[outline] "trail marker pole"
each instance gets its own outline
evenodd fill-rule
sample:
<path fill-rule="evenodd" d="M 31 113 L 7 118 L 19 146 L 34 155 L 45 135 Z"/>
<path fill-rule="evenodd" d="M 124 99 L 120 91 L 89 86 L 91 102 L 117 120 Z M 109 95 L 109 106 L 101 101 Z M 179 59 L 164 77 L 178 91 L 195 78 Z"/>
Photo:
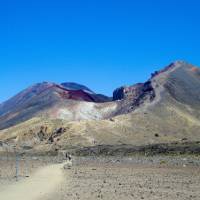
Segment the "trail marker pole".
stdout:
<path fill-rule="evenodd" d="M 28 172 L 29 172 L 28 167 L 28 158 L 24 157 L 25 161 L 24 159 L 25 165 L 25 177 L 29 177 Z"/>
<path fill-rule="evenodd" d="M 15 153 L 15 159 L 16 157 L 15 162 L 15 169 L 16 181 L 18 181 L 19 173 L 19 160 L 18 155 L 16 149 L 16 147 L 14 147 Z"/>

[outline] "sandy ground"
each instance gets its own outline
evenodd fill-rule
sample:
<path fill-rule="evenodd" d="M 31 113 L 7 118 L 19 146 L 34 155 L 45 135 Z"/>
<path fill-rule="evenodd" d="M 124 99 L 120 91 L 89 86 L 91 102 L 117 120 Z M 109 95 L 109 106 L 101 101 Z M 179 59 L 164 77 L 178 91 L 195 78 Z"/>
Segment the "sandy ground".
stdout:
<path fill-rule="evenodd" d="M 17 199 L 24 200 L 87 200 L 92 200 L 99 199 L 112 200 L 116 199 L 127 200 L 131 199 L 138 200 L 144 199 L 147 200 L 176 200 L 200 200 L 200 162 L 199 158 L 191 158 L 189 155 L 187 158 L 183 157 L 151 157 L 141 157 L 129 159 L 121 161 L 114 159 L 114 161 L 104 159 L 94 160 L 85 158 L 70 169 L 62 169 L 63 164 L 49 164 L 52 162 L 44 162 L 34 160 L 32 164 L 34 170 L 30 177 L 26 178 L 14 183 L 14 179 L 5 186 L 5 178 L 1 178 L 3 185 L 0 181 L 0 200 L 6 200 Z M 0 166 L 1 171 L 6 171 L 5 167 Z"/>
<path fill-rule="evenodd" d="M 56 189 L 62 182 L 63 178 L 62 174 L 63 164 L 56 164 L 45 167 L 44 167 L 36 171 L 31 177 L 1 188 L 0 193 L 0 198 L 3 200 L 13 200 L 11 199 L 20 200 L 36 200 L 43 199 L 48 196 L 56 190 Z"/>

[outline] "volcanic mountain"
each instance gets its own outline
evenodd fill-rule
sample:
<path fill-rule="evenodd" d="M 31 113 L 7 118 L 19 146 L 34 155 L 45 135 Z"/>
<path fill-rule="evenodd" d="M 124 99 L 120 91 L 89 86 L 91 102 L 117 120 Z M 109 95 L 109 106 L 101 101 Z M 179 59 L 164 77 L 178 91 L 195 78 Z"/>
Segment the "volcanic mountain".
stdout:
<path fill-rule="evenodd" d="M 0 105 L 0 129 L 8 127 L 27 120 L 35 116 L 40 115 L 47 115 L 50 117 L 58 118 L 62 115 L 68 115 L 66 118 L 70 120 L 83 119 L 87 119 L 86 113 L 84 117 L 84 110 L 82 109 L 82 117 L 77 113 L 79 108 L 75 108 L 88 103 L 85 102 L 101 103 L 111 101 L 111 98 L 104 96 L 105 95 L 96 94 L 86 87 L 82 85 L 74 83 L 64 83 L 60 84 L 45 82 L 34 85 L 26 89 L 15 96 L 9 100 L 5 102 Z M 86 112 L 89 112 L 87 109 L 86 107 Z M 89 105 L 94 105 L 93 103 Z M 75 114 L 72 113 L 75 112 Z"/>
<path fill-rule="evenodd" d="M 73 83 L 56 84 L 48 82 L 37 84 L 23 91 L 6 102 L 0 105 L 0 129 L 0 139 L 9 142 L 16 143 L 22 146 L 27 145 L 36 150 L 65 149 L 87 147 L 102 145 L 144 145 L 185 141 L 200 141 L 200 71 L 198 67 L 192 65 L 182 61 L 177 61 L 159 71 L 153 72 L 149 80 L 144 83 L 140 83 L 130 86 L 122 86 L 114 91 L 112 99 L 102 95 L 97 95 L 87 87 Z M 38 135 L 42 135 L 42 139 Z"/>

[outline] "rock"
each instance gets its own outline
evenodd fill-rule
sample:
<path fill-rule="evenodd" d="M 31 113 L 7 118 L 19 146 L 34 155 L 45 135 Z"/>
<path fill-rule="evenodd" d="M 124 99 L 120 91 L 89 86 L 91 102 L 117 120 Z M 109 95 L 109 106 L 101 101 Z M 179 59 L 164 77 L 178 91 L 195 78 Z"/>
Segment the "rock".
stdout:
<path fill-rule="evenodd" d="M 117 88 L 113 93 L 113 100 L 116 101 L 114 100 L 119 100 L 124 99 L 125 95 L 125 87 L 119 87 L 121 88 Z"/>
<path fill-rule="evenodd" d="M 158 137 L 159 137 L 159 133 L 158 135 L 157 133 L 153 136 Z"/>
<path fill-rule="evenodd" d="M 116 122 L 115 121 L 113 118 L 110 118 L 111 123 L 112 122 Z"/>

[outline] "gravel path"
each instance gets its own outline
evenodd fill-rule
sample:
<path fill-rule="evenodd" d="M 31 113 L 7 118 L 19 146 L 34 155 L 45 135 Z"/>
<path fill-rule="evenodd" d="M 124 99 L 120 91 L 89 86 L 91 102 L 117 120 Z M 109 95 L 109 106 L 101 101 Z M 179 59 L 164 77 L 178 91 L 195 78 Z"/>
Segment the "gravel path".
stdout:
<path fill-rule="evenodd" d="M 45 167 L 44 167 L 36 171 L 31 177 L 12 184 L 5 187 L 1 187 L 0 192 L 0 198 L 3 200 L 9 200 L 13 199 L 18 200 L 39 200 L 47 197 L 53 193 L 61 182 L 62 182 L 63 178 L 62 173 L 63 164 L 55 164 Z"/>

